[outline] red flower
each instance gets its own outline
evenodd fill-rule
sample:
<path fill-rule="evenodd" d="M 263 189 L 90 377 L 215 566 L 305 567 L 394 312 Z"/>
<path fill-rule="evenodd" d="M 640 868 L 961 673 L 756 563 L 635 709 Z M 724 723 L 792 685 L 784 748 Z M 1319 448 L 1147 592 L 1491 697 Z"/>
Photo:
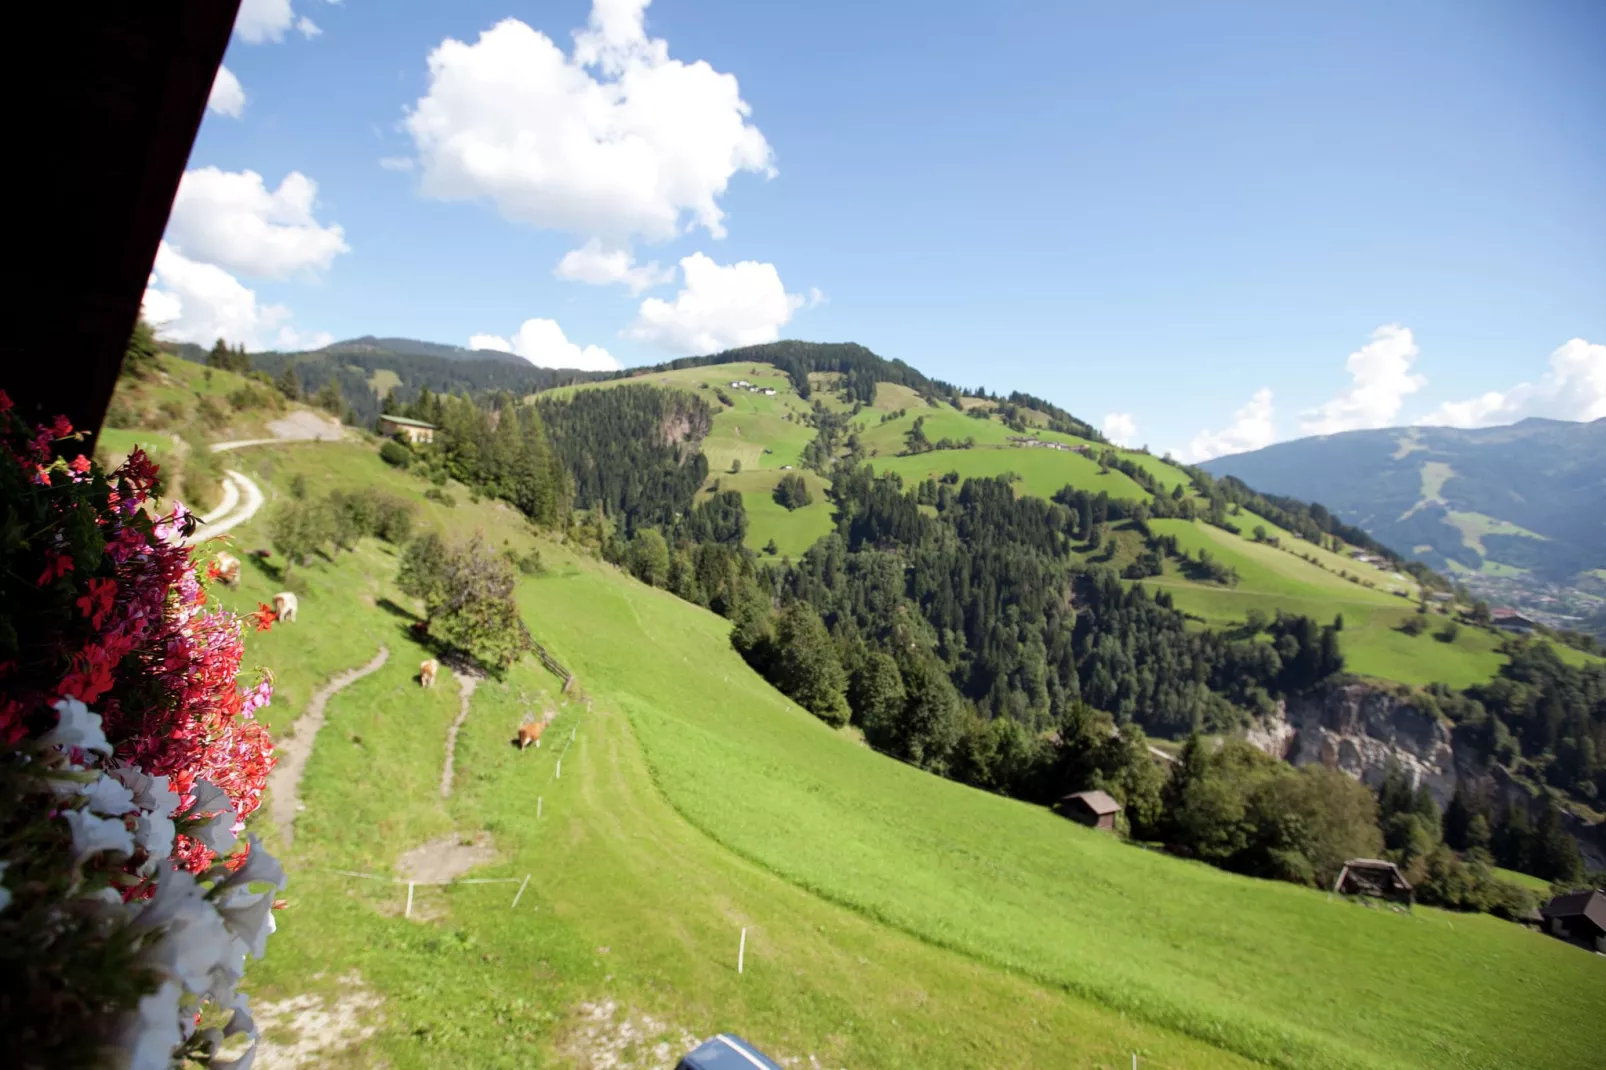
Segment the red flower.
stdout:
<path fill-rule="evenodd" d="M 65 554 L 57 553 L 52 553 L 47 556 L 46 568 L 37 581 L 37 585 L 42 586 L 74 570 L 74 563 L 71 557 Z"/>
<path fill-rule="evenodd" d="M 209 580 L 216 580 L 221 574 L 221 570 L 215 559 L 207 565 L 206 575 Z"/>
<path fill-rule="evenodd" d="M 116 582 L 110 579 L 92 578 L 88 581 L 89 593 L 78 598 L 77 603 L 83 615 L 92 619 L 92 625 L 96 630 L 100 629 L 111 610 L 116 591 Z"/>
<path fill-rule="evenodd" d="M 4 413 L 12 409 L 13 405 L 12 401 L 4 390 L 0 390 L 0 413 Z"/>
<path fill-rule="evenodd" d="M 277 619 L 274 609 L 266 604 L 260 603 L 258 609 L 248 616 L 255 621 L 256 631 L 263 632 L 268 631 Z"/>
<path fill-rule="evenodd" d="M 90 462 L 84 455 L 80 454 L 69 464 L 69 468 L 76 473 L 83 474 L 88 472 L 92 466 Z"/>

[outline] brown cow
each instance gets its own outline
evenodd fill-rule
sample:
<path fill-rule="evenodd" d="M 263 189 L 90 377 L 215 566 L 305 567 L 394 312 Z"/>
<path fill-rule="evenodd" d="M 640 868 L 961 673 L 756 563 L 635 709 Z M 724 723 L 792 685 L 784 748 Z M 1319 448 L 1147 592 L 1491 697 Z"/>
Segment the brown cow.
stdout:
<path fill-rule="evenodd" d="M 276 619 L 280 622 L 287 623 L 293 622 L 297 619 L 298 603 L 297 596 L 290 592 L 281 592 L 273 596 L 273 607 Z"/>
<path fill-rule="evenodd" d="M 420 662 L 419 678 L 421 686 L 425 688 L 432 688 L 435 684 L 439 668 L 438 660 L 431 658 Z"/>
<path fill-rule="evenodd" d="M 527 748 L 532 743 L 539 749 L 541 736 L 548 722 L 543 720 L 521 725 L 519 729 L 518 738 L 521 751 Z"/>
<path fill-rule="evenodd" d="M 231 588 L 238 588 L 240 582 L 241 564 L 238 558 L 226 552 L 219 552 L 216 556 L 214 564 L 215 575 L 222 583 Z"/>

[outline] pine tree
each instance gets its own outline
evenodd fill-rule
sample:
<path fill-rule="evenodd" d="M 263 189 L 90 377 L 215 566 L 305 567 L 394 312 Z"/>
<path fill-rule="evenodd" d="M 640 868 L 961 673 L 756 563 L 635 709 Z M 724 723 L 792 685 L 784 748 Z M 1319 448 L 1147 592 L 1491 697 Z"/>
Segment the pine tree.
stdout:
<path fill-rule="evenodd" d="M 838 653 L 823 623 L 813 609 L 805 603 L 795 601 L 785 609 L 776 624 L 775 645 L 778 654 L 777 683 L 781 690 L 829 724 L 840 725 L 848 723 L 850 711 L 846 698 L 847 681 Z"/>
<path fill-rule="evenodd" d="M 288 399 L 294 401 L 300 400 L 302 396 L 301 384 L 293 364 L 287 364 L 276 381 L 277 389 Z"/>

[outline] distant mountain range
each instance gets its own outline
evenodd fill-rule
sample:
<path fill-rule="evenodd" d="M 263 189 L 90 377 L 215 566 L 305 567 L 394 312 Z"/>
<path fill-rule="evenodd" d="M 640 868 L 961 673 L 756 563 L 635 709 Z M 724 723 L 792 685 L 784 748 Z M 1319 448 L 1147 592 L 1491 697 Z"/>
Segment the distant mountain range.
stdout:
<path fill-rule="evenodd" d="M 1281 443 L 1257 451 L 1215 459 L 1201 466 L 1213 474 L 1236 476 L 1259 490 L 1321 502 L 1342 519 L 1357 524 L 1383 543 L 1454 576 L 1487 596 L 1577 623 L 1606 609 L 1606 513 L 1606 419 L 1580 423 L 1532 418 L 1510 426 L 1472 430 L 1426 427 L 1358 431 Z"/>

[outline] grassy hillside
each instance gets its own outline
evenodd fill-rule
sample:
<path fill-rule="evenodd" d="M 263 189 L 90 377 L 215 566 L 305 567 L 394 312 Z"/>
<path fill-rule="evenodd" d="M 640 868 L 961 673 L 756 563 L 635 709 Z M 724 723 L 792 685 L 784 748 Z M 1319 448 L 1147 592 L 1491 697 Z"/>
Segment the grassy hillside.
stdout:
<path fill-rule="evenodd" d="M 248 663 L 272 667 L 279 691 L 264 719 L 281 736 L 316 684 L 388 647 L 385 668 L 334 697 L 303 782 L 296 840 L 286 853 L 292 881 L 270 954 L 247 979 L 258 1009 L 295 997 L 333 1011 L 365 992 L 378 1001 L 364 1050 L 316 1057 L 319 1066 L 580 1065 L 651 1016 L 642 1045 L 735 1028 L 780 1055 L 836 1066 L 1126 1066 L 1132 1051 L 1158 1067 L 1245 1066 L 1216 1047 L 931 944 L 808 892 L 723 848 L 680 817 L 658 791 L 632 727 L 606 681 L 581 677 L 593 707 L 563 703 L 555 679 L 528 661 L 477 690 L 458 745 L 456 793 L 442 801 L 438 789 L 445 733 L 458 708 L 455 680 L 445 671 L 436 691 L 420 691 L 413 679 L 424 652 L 410 638 L 391 547 L 366 539 L 357 551 L 300 571 L 301 620 L 248 638 Z M 533 629 L 565 658 L 634 638 L 616 630 L 615 609 L 638 600 L 651 619 L 694 630 L 695 673 L 713 702 L 759 688 L 762 716 L 786 715 L 783 702 L 740 666 L 742 693 L 725 690 L 728 649 L 716 618 L 547 544 L 552 572 L 525 587 L 525 614 Z M 357 445 L 307 444 L 242 451 L 235 459 L 274 496 L 302 473 L 310 491 L 373 485 L 417 498 L 417 486 Z M 491 835 L 496 857 L 473 872 L 476 877 L 534 874 L 515 914 L 510 884 L 417 890 L 414 919 L 400 917 L 405 888 L 330 872 L 390 873 L 405 851 L 431 839 Z M 515 517 L 456 492 L 455 509 L 417 500 L 422 523 L 458 533 L 478 529 L 521 550 L 533 544 Z M 523 712 L 549 703 L 561 710 L 542 750 L 520 753 L 507 743 Z M 242 609 L 270 598 L 282 581 L 250 559 L 240 589 L 219 596 Z M 600 1039 L 589 1035 L 582 1008 L 611 1000 L 621 1008 Z M 238 534 L 237 545 L 262 543 L 267 510 Z M 734 972 L 735 940 L 748 928 L 746 973 Z M 598 590 L 609 594 L 596 612 L 570 604 Z M 571 730 L 578 732 L 556 780 L 556 759 Z M 269 1036 L 288 1044 L 299 1034 L 282 1025 Z M 253 825 L 277 843 L 263 809 Z"/>
<path fill-rule="evenodd" d="M 454 679 L 420 692 L 404 599 L 391 587 L 395 551 L 368 540 L 356 552 L 300 571 L 301 621 L 248 637 L 248 661 L 272 667 L 280 689 L 267 721 L 280 734 L 317 683 L 389 646 L 386 667 L 334 698 L 305 777 L 286 908 L 268 957 L 247 978 L 258 1004 L 304 996 L 332 1009 L 362 990 L 378 1001 L 364 1049 L 318 1059 L 323 1066 L 581 1065 L 632 1026 L 647 1050 L 659 1041 L 733 1028 L 786 1057 L 844 1066 L 1124 1066 L 1247 1066 L 1246 1059 L 1293 1066 L 1588 1066 L 1606 1039 L 1591 999 L 1606 981 L 1601 961 L 1491 918 L 1373 911 L 1297 888 L 1241 878 L 1122 844 L 1042 811 L 918 773 L 828 730 L 769 688 L 728 647 L 726 622 L 602 565 L 543 544 L 549 572 L 521 583 L 521 606 L 532 631 L 578 673 L 593 706 L 564 705 L 543 749 L 522 754 L 507 744 L 523 711 L 561 702 L 555 679 L 527 662 L 477 690 L 459 743 L 457 791 L 446 801 L 437 792 L 445 733 L 458 708 Z M 374 484 L 415 498 L 422 485 L 355 444 L 309 444 L 242 451 L 233 458 L 274 497 L 300 472 L 312 491 Z M 509 884 L 418 891 L 415 919 L 400 917 L 404 889 L 331 871 L 387 872 L 420 842 L 489 833 L 496 853 L 474 876 L 534 876 L 515 913 Z M 421 523 L 522 548 L 536 544 L 516 514 L 453 489 L 456 507 L 418 501 Z M 249 561 L 242 587 L 224 600 L 251 607 L 280 587 L 279 577 Z M 272 503 L 234 541 L 261 544 Z M 748 928 L 747 971 L 733 972 L 734 941 Z M 591 1023 L 583 1007 L 609 1001 L 618 1008 Z"/>

